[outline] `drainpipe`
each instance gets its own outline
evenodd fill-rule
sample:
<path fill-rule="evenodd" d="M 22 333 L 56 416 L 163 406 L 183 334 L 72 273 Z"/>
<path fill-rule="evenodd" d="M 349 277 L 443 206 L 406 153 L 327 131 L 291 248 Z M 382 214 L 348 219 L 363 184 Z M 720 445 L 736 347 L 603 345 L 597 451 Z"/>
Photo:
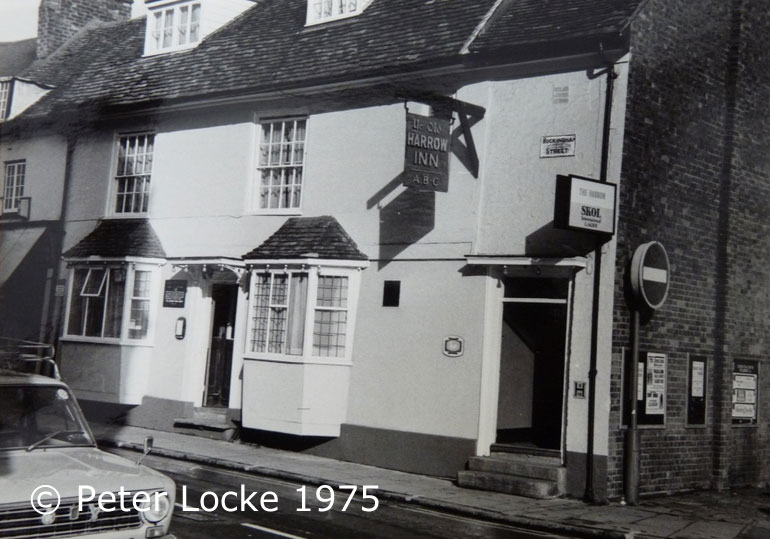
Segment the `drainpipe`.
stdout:
<path fill-rule="evenodd" d="M 68 215 L 68 202 L 70 194 L 73 157 L 78 137 L 76 132 L 69 132 L 66 136 L 66 152 L 61 205 L 59 222 L 57 228 L 54 249 L 54 255 L 56 259 L 50 293 L 52 300 L 52 314 L 51 318 L 53 330 L 51 337 L 52 342 L 58 349 L 58 340 L 61 335 L 63 323 L 62 319 L 63 303 L 66 299 L 66 292 L 64 297 L 56 297 L 55 292 L 57 284 L 62 277 L 62 264 L 61 257 L 63 253 L 64 240 Z"/>
<path fill-rule="evenodd" d="M 588 398 L 588 411 L 586 469 L 586 483 L 584 495 L 584 499 L 589 502 L 596 502 L 594 487 L 594 435 L 595 427 L 596 385 L 598 345 L 600 295 L 602 255 L 602 244 L 596 248 L 594 259 L 594 274 L 592 307 L 592 329 L 591 333 Z M 602 140 L 600 172 L 600 182 L 607 182 L 610 132 L 611 128 L 611 112 L 613 104 L 614 81 L 617 76 L 613 64 L 609 64 L 605 71 L 607 77 Z"/>

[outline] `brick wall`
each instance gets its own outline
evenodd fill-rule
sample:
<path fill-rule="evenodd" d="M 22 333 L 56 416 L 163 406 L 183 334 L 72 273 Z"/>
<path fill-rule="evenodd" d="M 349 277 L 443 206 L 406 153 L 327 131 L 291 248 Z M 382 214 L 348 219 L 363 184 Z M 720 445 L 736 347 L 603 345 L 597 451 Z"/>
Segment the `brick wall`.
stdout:
<path fill-rule="evenodd" d="M 611 392 L 609 491 L 614 498 L 623 493 L 623 430 L 619 428 L 622 370 L 620 349 L 631 347 L 630 318 L 624 295 L 624 278 L 635 247 L 644 242 L 656 239 L 665 245 L 671 261 L 672 279 L 668 301 L 640 330 L 640 348 L 644 350 L 668 354 L 666 427 L 642 431 L 640 490 L 641 494 L 755 483 L 770 479 L 768 427 L 733 428 L 730 415 L 732 362 L 736 358 L 760 360 L 762 391 L 760 419 L 770 413 L 770 218 L 770 124 L 767 110 L 770 65 L 761 40 L 770 28 L 765 0 L 651 0 L 634 23 L 626 135 L 620 198 L 614 344 Z M 706 428 L 686 426 L 687 370 L 688 354 L 703 355 L 710 361 Z"/>
<path fill-rule="evenodd" d="M 129 19 L 131 12 L 131 0 L 42 0 L 39 8 L 37 54 L 37 58 L 43 58 L 51 54 L 59 47 L 86 25 L 95 21 L 104 22 L 114 22 Z"/>

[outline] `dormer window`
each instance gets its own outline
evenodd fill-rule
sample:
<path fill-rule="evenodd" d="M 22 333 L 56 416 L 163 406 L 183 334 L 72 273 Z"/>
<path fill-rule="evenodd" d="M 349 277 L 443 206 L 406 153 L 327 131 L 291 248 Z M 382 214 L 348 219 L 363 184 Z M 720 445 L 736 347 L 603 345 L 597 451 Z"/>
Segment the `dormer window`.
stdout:
<path fill-rule="evenodd" d="M 9 116 L 10 102 L 11 91 L 12 85 L 12 81 L 0 81 L 0 121 L 4 120 Z"/>
<path fill-rule="evenodd" d="M 242 13 L 256 4 L 253 0 L 144 0 L 148 10 L 146 27 L 144 56 L 148 56 L 190 49 L 195 47 L 209 35 L 225 26 Z"/>
<path fill-rule="evenodd" d="M 162 6 L 152 10 L 148 16 L 147 54 L 152 54 L 190 48 L 195 46 L 201 39 L 201 4 L 197 2 Z"/>
<path fill-rule="evenodd" d="M 307 25 L 312 25 L 355 16 L 361 13 L 367 7 L 371 0 L 308 0 L 307 19 Z"/>

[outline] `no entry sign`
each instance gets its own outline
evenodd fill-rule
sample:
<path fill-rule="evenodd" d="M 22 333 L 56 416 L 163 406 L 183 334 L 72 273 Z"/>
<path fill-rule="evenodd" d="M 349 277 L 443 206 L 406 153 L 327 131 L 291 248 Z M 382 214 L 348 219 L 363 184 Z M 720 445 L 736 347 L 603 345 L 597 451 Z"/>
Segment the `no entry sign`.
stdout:
<path fill-rule="evenodd" d="M 668 257 L 665 248 L 659 242 L 653 241 L 641 245 L 637 248 L 632 258 L 630 280 L 632 291 L 636 300 L 652 309 L 659 309 L 666 300 L 670 282 L 670 269 Z"/>

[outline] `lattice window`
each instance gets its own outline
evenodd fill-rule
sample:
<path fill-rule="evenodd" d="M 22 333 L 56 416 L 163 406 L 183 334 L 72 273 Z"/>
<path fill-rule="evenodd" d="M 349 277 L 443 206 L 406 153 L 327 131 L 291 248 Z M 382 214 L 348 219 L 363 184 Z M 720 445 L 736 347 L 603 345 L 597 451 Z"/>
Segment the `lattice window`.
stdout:
<path fill-rule="evenodd" d="M 154 134 L 134 134 L 120 137 L 119 141 L 117 169 L 115 178 L 116 182 L 115 193 L 116 193 L 114 210 L 116 214 L 146 213 L 148 209 L 151 173 L 154 147 Z"/>
<path fill-rule="evenodd" d="M 258 199 L 255 204 L 256 208 L 264 210 L 295 209 L 300 207 L 302 190 L 306 131 L 306 118 L 268 121 L 261 124 L 261 139 L 259 151 L 259 176 Z"/>

